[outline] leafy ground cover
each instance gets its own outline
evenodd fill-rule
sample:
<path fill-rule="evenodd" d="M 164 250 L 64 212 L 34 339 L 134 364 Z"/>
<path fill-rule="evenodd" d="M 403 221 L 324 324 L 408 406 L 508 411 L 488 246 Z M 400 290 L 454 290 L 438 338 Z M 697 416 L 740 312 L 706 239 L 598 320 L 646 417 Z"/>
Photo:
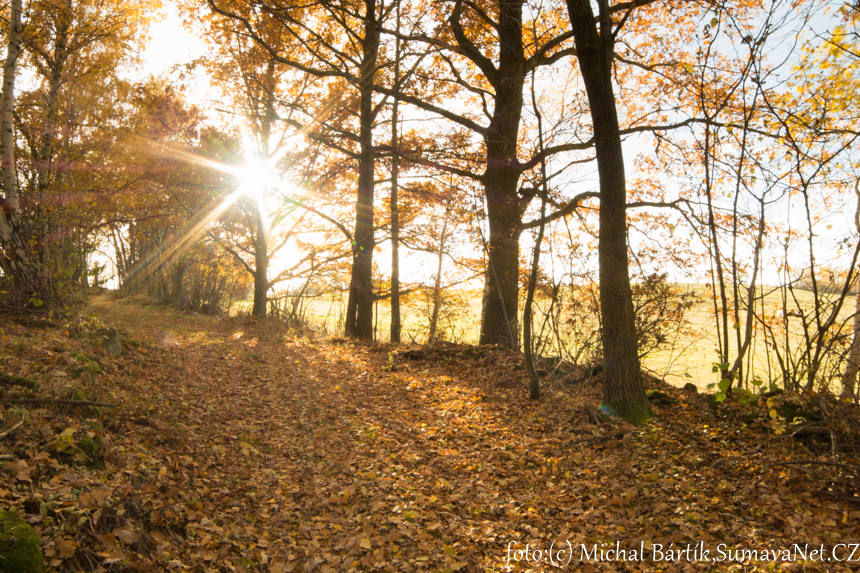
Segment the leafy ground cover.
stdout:
<path fill-rule="evenodd" d="M 857 410 L 819 397 L 778 396 L 745 406 L 733 403 L 713 411 L 702 397 L 650 379 L 657 418 L 638 429 L 621 422 L 598 423 L 600 377 L 571 371 L 547 377 L 544 398 L 528 400 L 520 355 L 494 348 L 446 345 L 431 347 L 369 345 L 290 334 L 274 325 L 241 318 L 213 319 L 127 301 L 93 306 L 87 320 L 74 324 L 0 323 L 0 373 L 41 383 L 37 395 L 112 403 L 115 409 L 7 402 L 34 397 L 15 384 L 5 389 L 4 425 L 0 432 L 0 509 L 12 509 L 36 528 L 49 571 L 547 571 L 551 570 L 614 571 L 851 571 L 860 566 L 860 550 L 846 562 L 859 539 L 860 503 L 854 454 Z M 108 353 L 114 327 L 122 340 L 122 355 Z"/>

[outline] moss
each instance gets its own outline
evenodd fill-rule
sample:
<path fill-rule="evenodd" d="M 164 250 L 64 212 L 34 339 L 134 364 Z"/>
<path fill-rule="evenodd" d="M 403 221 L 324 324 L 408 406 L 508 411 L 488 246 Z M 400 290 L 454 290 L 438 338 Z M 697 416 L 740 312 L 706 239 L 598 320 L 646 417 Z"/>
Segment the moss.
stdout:
<path fill-rule="evenodd" d="M 102 459 L 103 449 L 103 442 L 101 436 L 97 436 L 94 438 L 87 437 L 82 439 L 75 444 L 80 453 L 87 458 L 84 460 L 89 467 L 102 467 L 104 464 Z"/>
<path fill-rule="evenodd" d="M 19 573 L 43 573 L 43 557 L 40 547 L 39 539 L 34 530 L 20 517 L 10 512 L 0 510 L 0 571 Z"/>
<path fill-rule="evenodd" d="M 638 426 L 654 415 L 647 397 L 643 400 L 632 401 L 622 400 L 609 403 L 609 406 L 613 409 L 625 420 L 633 425 Z"/>
<path fill-rule="evenodd" d="M 80 454 L 82 454 L 88 458 L 84 460 L 89 467 L 104 468 L 104 445 L 102 437 L 104 431 L 99 423 L 95 422 L 90 424 L 90 434 L 94 434 L 92 438 L 88 436 L 79 440 L 76 444 Z"/>
<path fill-rule="evenodd" d="M 75 409 L 83 418 L 98 418 L 101 412 L 98 407 L 90 406 L 75 407 Z M 66 395 L 68 400 L 85 401 L 89 401 L 89 400 L 85 393 L 78 388 L 71 388 Z"/>

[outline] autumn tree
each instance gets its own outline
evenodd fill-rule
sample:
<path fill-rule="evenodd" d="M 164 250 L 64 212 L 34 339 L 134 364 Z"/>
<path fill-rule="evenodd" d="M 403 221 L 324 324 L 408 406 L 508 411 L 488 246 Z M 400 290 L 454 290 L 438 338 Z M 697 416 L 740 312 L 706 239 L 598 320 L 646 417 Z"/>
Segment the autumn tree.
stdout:
<path fill-rule="evenodd" d="M 638 4 L 610 6 L 608 2 L 599 2 L 596 17 L 589 0 L 567 0 L 567 7 L 576 46 L 576 55 L 588 97 L 595 138 L 595 149 L 599 178 L 600 215 L 599 238 L 599 277 L 604 365 L 604 403 L 618 411 L 625 418 L 635 423 L 651 416 L 651 409 L 642 384 L 627 256 L 627 226 L 626 221 L 627 195 L 623 149 L 613 82 L 616 40 L 621 29 Z"/>
<path fill-rule="evenodd" d="M 61 132 L 66 151 L 95 143 L 91 133 L 77 140 L 72 134 L 80 131 L 80 117 L 87 112 L 78 108 L 73 94 L 80 94 L 82 85 L 91 82 L 84 90 L 103 90 L 106 95 L 114 86 L 123 84 L 116 71 L 132 61 L 131 45 L 146 30 L 148 4 L 121 0 L 46 0 L 32 2 L 28 7 L 29 23 L 21 33 L 20 44 L 24 57 L 19 58 L 20 65 L 33 72 L 37 82 L 37 88 L 21 93 L 14 111 L 18 125 L 15 133 L 9 133 L 11 145 L 17 146 L 18 163 L 10 166 L 7 176 L 9 186 L 21 185 L 18 220 L 20 232 L 28 235 L 26 244 L 18 241 L 18 256 L 25 258 L 42 283 L 49 284 L 55 278 L 64 278 L 71 259 L 81 259 L 72 253 L 72 236 L 82 237 L 69 218 L 62 215 L 63 205 L 71 203 L 57 199 L 70 191 L 69 181 L 73 176 L 69 169 L 56 169 L 57 132 Z M 15 197 L 11 188 L 7 196 Z"/>
<path fill-rule="evenodd" d="M 22 41 L 21 19 L 22 5 L 21 0 L 11 0 L 9 26 L 7 32 L 7 51 L 3 71 L 2 95 L 0 93 L 0 171 L 3 195 L 0 205 L 0 235 L 2 250 L 0 256 L 4 273 L 7 277 L 16 275 L 19 270 L 26 251 L 14 241 L 15 229 L 20 212 L 20 202 L 15 169 L 14 122 L 15 82 Z"/>
<path fill-rule="evenodd" d="M 559 23 L 557 10 L 541 5 L 530 17 L 538 26 L 524 25 L 523 1 L 500 1 L 486 6 L 463 2 L 434 6 L 433 18 L 446 23 L 436 29 L 405 33 L 399 30 L 385 30 L 393 36 L 427 46 L 433 56 L 423 74 L 421 89 L 395 89 L 391 86 L 376 85 L 380 92 L 451 122 L 464 132 L 463 140 L 476 162 L 471 169 L 462 169 L 444 161 L 434 161 L 436 167 L 474 180 L 483 187 L 488 219 L 487 262 L 481 321 L 481 343 L 499 343 L 518 349 L 519 243 L 523 213 L 535 194 L 518 186 L 522 174 L 536 165 L 538 158 L 521 161 L 519 156 L 526 77 L 538 68 L 551 66 L 572 52 L 566 43 L 570 37 Z M 441 102 L 446 99 L 467 101 L 475 107 L 466 114 Z M 578 147 L 574 145 L 553 149 L 550 153 Z"/>
<path fill-rule="evenodd" d="M 206 32 L 213 54 L 203 60 L 208 70 L 227 100 L 234 103 L 234 109 L 220 111 L 235 116 L 247 125 L 251 136 L 246 144 L 253 142 L 254 149 L 242 150 L 249 169 L 262 172 L 245 174 L 252 179 L 257 179 L 256 185 L 271 186 L 291 143 L 290 128 L 279 112 L 285 107 L 282 103 L 301 99 L 308 84 L 308 77 L 289 82 L 285 77 L 286 66 L 275 59 L 270 52 L 243 34 L 237 21 L 210 15 L 198 15 L 198 22 Z M 271 279 L 269 275 L 270 261 L 289 239 L 272 242 L 272 233 L 285 218 L 295 210 L 297 206 L 281 201 L 276 207 L 266 198 L 275 191 L 272 187 L 248 190 L 248 194 L 237 202 L 237 208 L 248 210 L 246 217 L 235 218 L 223 237 L 230 243 L 223 245 L 254 278 L 253 316 L 266 317 L 268 292 L 282 277 Z M 271 20 L 260 25 L 259 33 L 263 35 L 268 46 L 278 53 L 286 52 L 289 41 L 278 24 Z M 239 239 L 236 232 L 242 225 L 250 236 L 247 243 Z M 283 117 L 288 121 L 291 115 L 288 108 Z M 237 185 L 246 185 L 250 182 L 239 181 Z M 273 181 L 264 181 L 267 174 Z M 295 97 L 288 95 L 292 89 Z"/>
<path fill-rule="evenodd" d="M 374 199 L 376 155 L 373 145 L 373 129 L 376 118 L 382 108 L 374 99 L 374 78 L 378 70 L 381 24 L 390 9 L 370 0 L 353 4 L 334 4 L 326 2 L 304 7 L 286 7 L 276 2 L 227 4 L 218 0 L 208 0 L 208 5 L 213 12 L 237 22 L 243 31 L 270 54 L 275 61 L 311 76 L 330 79 L 328 101 L 331 105 L 352 100 L 358 125 L 354 128 L 344 125 L 336 127 L 342 142 L 337 146 L 356 162 L 357 172 L 355 222 L 352 247 L 353 257 L 345 329 L 347 335 L 362 339 L 373 338 L 373 307 L 374 297 L 372 279 L 374 240 Z M 291 49 L 285 53 L 267 41 L 262 29 L 269 21 L 281 27 L 283 34 L 291 37 Z"/>

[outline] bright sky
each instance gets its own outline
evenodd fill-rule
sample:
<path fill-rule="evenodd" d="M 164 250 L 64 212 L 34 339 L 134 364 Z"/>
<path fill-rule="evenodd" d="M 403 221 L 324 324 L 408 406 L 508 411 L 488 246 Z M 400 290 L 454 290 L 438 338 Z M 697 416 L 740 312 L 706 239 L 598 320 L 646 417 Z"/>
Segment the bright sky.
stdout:
<path fill-rule="evenodd" d="M 178 10 L 172 3 L 166 3 L 161 12 L 161 17 L 150 26 L 150 33 L 151 39 L 142 56 L 143 63 L 141 71 L 145 74 L 159 75 L 168 74 L 175 77 L 175 73 L 171 73 L 174 66 L 187 64 L 206 53 L 207 49 L 201 40 L 183 27 Z M 191 103 L 199 104 L 210 98 L 210 85 L 206 74 L 198 73 L 196 78 L 186 96 Z"/>

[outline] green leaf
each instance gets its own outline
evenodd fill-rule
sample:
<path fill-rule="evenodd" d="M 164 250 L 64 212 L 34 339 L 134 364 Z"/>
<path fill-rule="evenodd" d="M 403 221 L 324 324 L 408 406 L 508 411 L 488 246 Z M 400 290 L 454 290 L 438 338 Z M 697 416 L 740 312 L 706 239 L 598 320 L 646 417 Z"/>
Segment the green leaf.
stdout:
<path fill-rule="evenodd" d="M 719 19 L 716 17 L 715 17 L 711 19 L 710 23 L 711 27 L 716 27 L 719 23 Z"/>
<path fill-rule="evenodd" d="M 724 379 L 719 382 L 718 386 L 721 391 L 722 392 L 723 392 L 727 391 L 731 384 L 731 381 L 727 379 Z"/>
<path fill-rule="evenodd" d="M 726 396 L 725 392 L 719 392 L 715 395 L 715 399 L 719 402 L 721 402 L 725 401 L 726 397 Z"/>

